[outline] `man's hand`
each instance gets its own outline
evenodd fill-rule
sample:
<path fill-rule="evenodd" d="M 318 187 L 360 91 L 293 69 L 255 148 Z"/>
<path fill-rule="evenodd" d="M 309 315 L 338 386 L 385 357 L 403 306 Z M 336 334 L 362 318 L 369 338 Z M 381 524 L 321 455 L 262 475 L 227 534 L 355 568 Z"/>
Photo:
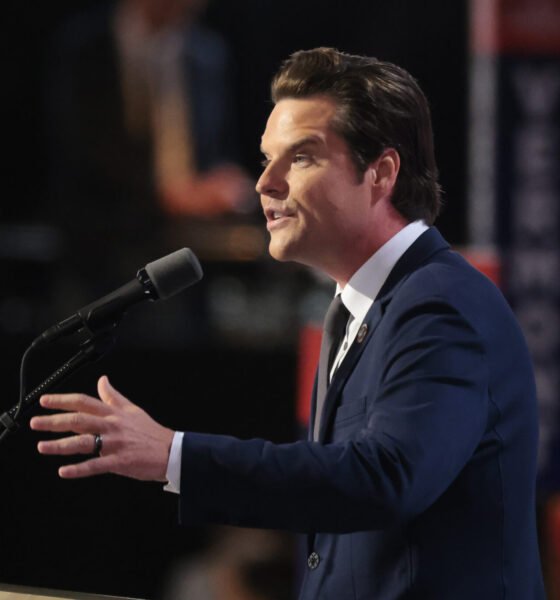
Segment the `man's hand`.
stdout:
<path fill-rule="evenodd" d="M 39 453 L 64 455 L 93 454 L 95 447 L 95 435 L 102 435 L 102 448 L 100 454 L 80 463 L 61 467 L 58 474 L 63 478 L 73 478 L 86 477 L 106 473 L 113 473 L 142 480 L 166 481 L 166 471 L 174 432 L 158 424 L 144 411 L 132 403 L 111 386 L 107 377 L 102 375 L 98 383 L 98 392 L 101 400 L 81 394 L 44 395 L 39 402 L 44 408 L 66 411 L 54 415 L 32 417 L 30 424 L 33 430 L 60 432 L 72 432 L 76 435 L 55 440 L 38 442 Z"/>

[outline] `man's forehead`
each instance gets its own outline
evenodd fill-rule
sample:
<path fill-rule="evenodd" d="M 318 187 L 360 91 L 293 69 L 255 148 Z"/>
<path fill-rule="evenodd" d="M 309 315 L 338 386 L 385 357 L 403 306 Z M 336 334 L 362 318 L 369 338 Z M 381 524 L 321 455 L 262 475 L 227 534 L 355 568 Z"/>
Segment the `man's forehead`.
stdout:
<path fill-rule="evenodd" d="M 324 96 L 315 96 L 307 98 L 288 98 L 280 100 L 273 109 L 268 119 L 266 127 L 261 139 L 263 150 L 270 144 L 283 143 L 292 144 L 299 138 L 311 141 L 315 139 L 316 143 L 320 143 L 327 135 L 332 118 L 336 110 L 336 105 L 334 101 Z"/>

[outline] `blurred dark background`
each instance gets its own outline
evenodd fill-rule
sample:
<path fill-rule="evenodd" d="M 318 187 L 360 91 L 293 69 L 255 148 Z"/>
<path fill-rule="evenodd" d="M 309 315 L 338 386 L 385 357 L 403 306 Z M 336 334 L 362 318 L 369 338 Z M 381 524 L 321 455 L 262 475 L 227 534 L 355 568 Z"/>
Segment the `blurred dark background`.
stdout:
<path fill-rule="evenodd" d="M 80 27 L 101 10 L 98 0 L 57 0 L 37 5 L 23 2 L 11 7 L 2 38 L 4 109 L 3 197 L 0 206 L 0 264 L 4 275 L 0 298 L 0 335 L 2 354 L 2 412 L 17 402 L 19 386 L 19 362 L 24 349 L 40 331 L 134 276 L 137 268 L 175 248 L 188 245 L 198 254 L 206 274 L 203 283 L 167 303 L 138 307 L 122 322 L 113 351 L 63 384 L 60 389 L 94 393 L 98 375 L 108 373 L 114 385 L 162 422 L 177 429 L 206 431 L 285 442 L 297 438 L 298 344 L 303 327 L 320 321 L 331 292 L 330 284 L 308 270 L 293 265 L 275 264 L 267 255 L 264 221 L 252 197 L 242 209 L 210 214 L 155 215 L 122 192 L 119 208 L 106 198 L 99 203 L 99 222 L 88 231 L 88 216 L 75 239 L 66 224 L 92 208 L 74 181 L 57 181 L 57 138 L 60 116 L 52 113 L 53 65 L 60 66 L 62 47 L 69 65 L 82 41 L 78 33 L 70 45 L 60 46 L 72 27 Z M 284 536 L 235 542 L 232 532 L 212 529 L 181 530 L 176 523 L 176 496 L 162 492 L 160 485 L 103 477 L 93 481 L 62 482 L 55 472 L 61 460 L 40 457 L 34 449 L 39 437 L 24 427 L 0 445 L 0 506 L 3 528 L 0 546 L 0 582 L 152 598 L 181 597 L 179 579 L 208 554 L 223 552 L 231 560 L 230 544 L 268 549 L 270 559 L 260 561 L 249 553 L 241 577 L 257 598 L 291 598 L 297 573 L 292 556 L 298 541 Z M 296 50 L 325 45 L 400 63 L 418 79 L 432 106 L 436 148 L 446 206 L 437 226 L 453 245 L 467 245 L 468 13 L 467 2 L 438 0 L 377 2 L 370 0 L 242 0 L 238 2 L 210 0 L 198 15 L 198 23 L 223 38 L 231 59 L 227 72 L 231 91 L 226 101 L 235 121 L 235 163 L 253 181 L 259 176 L 259 142 L 271 105 L 268 95 L 269 81 L 283 59 Z M 28 384 L 35 385 L 75 351 L 77 340 L 65 340 L 30 358 Z M 98 90 L 91 89 L 93 104 Z"/>

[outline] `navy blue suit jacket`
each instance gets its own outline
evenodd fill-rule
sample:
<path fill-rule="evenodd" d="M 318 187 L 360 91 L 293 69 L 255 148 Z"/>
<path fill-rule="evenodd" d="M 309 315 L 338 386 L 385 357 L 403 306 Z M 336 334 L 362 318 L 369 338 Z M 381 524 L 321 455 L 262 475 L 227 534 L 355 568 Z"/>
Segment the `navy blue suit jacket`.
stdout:
<path fill-rule="evenodd" d="M 361 343 L 356 340 L 334 377 L 326 397 L 319 442 L 306 441 L 278 446 L 262 440 L 241 441 L 230 437 L 187 433 L 183 442 L 181 521 L 185 524 L 207 521 L 255 527 L 280 528 L 309 533 L 310 550 L 316 553 L 303 582 L 301 599 L 344 600 L 448 599 L 453 600 L 535 600 L 544 598 L 536 536 L 534 491 L 537 438 L 537 415 L 533 372 L 523 336 L 505 300 L 494 286 L 453 251 L 433 227 L 414 243 L 396 265 L 365 319 L 369 331 Z"/>

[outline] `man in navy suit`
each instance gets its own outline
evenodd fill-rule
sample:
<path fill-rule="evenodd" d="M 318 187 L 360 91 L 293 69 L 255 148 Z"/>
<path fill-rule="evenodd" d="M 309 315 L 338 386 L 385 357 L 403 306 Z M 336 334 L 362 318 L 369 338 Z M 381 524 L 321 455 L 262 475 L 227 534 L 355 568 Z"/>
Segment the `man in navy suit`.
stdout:
<path fill-rule="evenodd" d="M 301 599 L 543 600 L 544 596 L 536 538 L 534 485 L 536 465 L 537 423 L 534 381 L 529 356 L 520 329 L 499 291 L 455 253 L 431 225 L 439 212 L 440 198 L 428 105 L 413 77 L 395 65 L 322 48 L 293 54 L 272 82 L 274 106 L 261 141 L 265 168 L 257 185 L 270 234 L 270 253 L 278 260 L 293 260 L 321 270 L 337 281 L 339 313 L 346 315 L 328 367 L 320 369 L 313 400 L 309 440 L 284 445 L 205 434 L 175 433 L 159 425 L 100 378 L 100 401 L 81 395 L 53 395 L 42 398 L 41 405 L 67 412 L 31 420 L 33 429 L 76 432 L 73 437 L 38 444 L 44 454 L 92 453 L 94 435 L 103 437 L 100 455 L 60 469 L 60 476 L 70 478 L 113 472 L 133 477 L 166 481 L 179 493 L 182 524 L 210 522 L 294 530 L 308 533 L 309 552 Z"/>

